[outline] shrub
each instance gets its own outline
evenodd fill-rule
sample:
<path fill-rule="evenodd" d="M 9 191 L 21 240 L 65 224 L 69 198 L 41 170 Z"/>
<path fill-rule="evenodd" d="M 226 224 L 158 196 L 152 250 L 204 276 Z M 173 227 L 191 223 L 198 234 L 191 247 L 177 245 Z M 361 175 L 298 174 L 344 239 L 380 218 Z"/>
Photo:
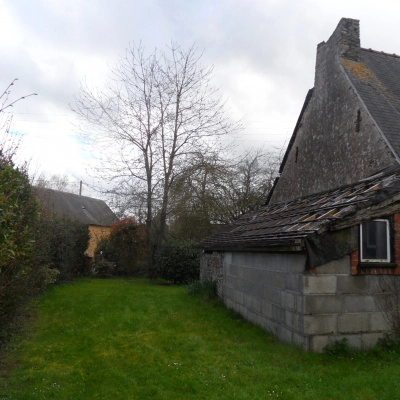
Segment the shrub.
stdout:
<path fill-rule="evenodd" d="M 111 229 L 110 237 L 107 239 L 102 239 L 96 249 L 96 263 L 104 259 L 113 262 L 116 266 L 113 271 L 114 274 L 131 276 L 140 273 L 140 264 L 145 252 L 145 229 L 143 225 L 138 223 L 132 218 L 127 218 L 115 224 Z"/>
<path fill-rule="evenodd" d="M 35 254 L 34 262 L 39 267 L 45 267 L 59 271 L 57 278 L 58 281 L 66 281 L 71 280 L 75 275 L 84 274 L 86 267 L 86 262 L 84 254 L 89 242 L 89 230 L 87 225 L 66 219 L 60 219 L 49 213 L 45 210 L 42 210 L 41 218 L 37 225 L 36 233 Z"/>
<path fill-rule="evenodd" d="M 352 355 L 355 351 L 355 349 L 350 346 L 347 338 L 344 338 L 339 341 L 335 341 L 333 344 L 325 346 L 323 350 L 325 354 L 333 356 L 340 358 L 345 357 Z"/>
<path fill-rule="evenodd" d="M 0 149 L 0 333 L 0 341 L 4 332 L 16 314 L 19 307 L 25 303 L 26 299 L 34 293 L 34 282 L 38 277 L 37 272 L 32 263 L 34 243 L 34 228 L 39 215 L 37 202 L 29 182 L 25 167 L 17 168 L 9 158 L 5 158 Z"/>
<path fill-rule="evenodd" d="M 162 278 L 172 282 L 175 284 L 185 284 L 199 279 L 200 269 L 200 251 L 195 248 L 195 243 L 190 241 L 180 241 L 169 239 L 163 245 L 161 249 L 157 252 L 156 259 L 156 267 L 157 275 Z"/>
<path fill-rule="evenodd" d="M 116 264 L 112 262 L 104 260 L 101 260 L 95 264 L 93 272 L 94 275 L 101 278 L 111 277 L 113 275 Z"/>

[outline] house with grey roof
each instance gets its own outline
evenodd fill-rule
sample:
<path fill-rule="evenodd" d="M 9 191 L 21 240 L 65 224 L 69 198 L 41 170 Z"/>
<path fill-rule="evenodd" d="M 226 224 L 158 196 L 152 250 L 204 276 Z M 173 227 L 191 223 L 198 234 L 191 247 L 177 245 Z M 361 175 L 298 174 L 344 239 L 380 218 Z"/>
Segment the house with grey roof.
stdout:
<path fill-rule="evenodd" d="M 82 223 L 89 226 L 90 239 L 88 248 L 85 253 L 88 257 L 93 258 L 95 249 L 100 240 L 110 234 L 111 226 L 118 222 L 118 218 L 103 200 L 88 197 L 52 189 L 35 187 L 35 189 L 38 200 L 45 207 L 47 211 L 59 218 L 63 218 Z"/>
<path fill-rule="evenodd" d="M 265 205 L 258 210 L 241 217 L 225 230 L 202 242 L 201 280 L 217 280 L 219 293 L 226 305 L 285 341 L 300 346 L 309 351 L 321 351 L 325 346 L 345 338 L 355 347 L 365 348 L 374 345 L 377 340 L 393 330 L 395 311 L 391 303 L 400 278 L 400 58 L 394 55 L 360 47 L 359 21 L 343 18 L 327 42 L 318 44 L 314 86 L 308 93 L 280 168 L 280 173 Z"/>

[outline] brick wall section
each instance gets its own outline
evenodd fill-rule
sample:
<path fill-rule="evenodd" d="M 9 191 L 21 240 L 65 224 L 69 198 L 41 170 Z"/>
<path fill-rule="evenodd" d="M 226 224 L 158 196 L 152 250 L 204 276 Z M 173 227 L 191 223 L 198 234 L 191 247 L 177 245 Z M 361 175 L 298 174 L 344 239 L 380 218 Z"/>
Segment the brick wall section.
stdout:
<path fill-rule="evenodd" d="M 384 267 L 386 266 L 378 267 L 372 267 L 360 266 L 360 257 L 359 250 L 356 250 L 350 254 L 351 260 L 351 275 L 400 275 L 400 214 L 393 214 L 393 228 L 394 232 L 393 249 L 394 252 L 393 257 L 393 262 L 398 265 L 395 267 Z"/>

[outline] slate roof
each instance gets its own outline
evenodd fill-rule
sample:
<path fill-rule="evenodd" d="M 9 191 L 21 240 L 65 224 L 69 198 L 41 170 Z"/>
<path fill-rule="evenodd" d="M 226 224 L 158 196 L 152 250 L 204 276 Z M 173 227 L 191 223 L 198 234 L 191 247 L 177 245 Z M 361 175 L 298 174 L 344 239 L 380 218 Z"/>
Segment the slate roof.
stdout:
<path fill-rule="evenodd" d="M 358 224 L 364 220 L 383 216 L 389 212 L 389 206 L 400 209 L 400 166 L 396 165 L 357 183 L 290 201 L 266 205 L 254 212 L 245 215 L 233 223 L 228 229 L 205 240 L 198 246 L 205 250 L 236 251 L 266 251 L 280 250 L 303 251 L 303 240 L 308 236 L 339 229 Z"/>
<path fill-rule="evenodd" d="M 96 199 L 89 197 L 83 196 L 51 189 L 37 188 L 36 186 L 35 191 L 40 202 L 45 204 L 53 212 L 58 216 L 81 222 L 88 225 L 111 226 L 119 220 L 103 200 Z"/>
<path fill-rule="evenodd" d="M 344 68 L 350 80 L 363 103 L 391 148 L 399 162 L 400 160 L 400 57 L 393 54 L 389 54 L 368 49 L 360 48 L 360 62 L 351 61 L 344 59 L 343 63 Z"/>

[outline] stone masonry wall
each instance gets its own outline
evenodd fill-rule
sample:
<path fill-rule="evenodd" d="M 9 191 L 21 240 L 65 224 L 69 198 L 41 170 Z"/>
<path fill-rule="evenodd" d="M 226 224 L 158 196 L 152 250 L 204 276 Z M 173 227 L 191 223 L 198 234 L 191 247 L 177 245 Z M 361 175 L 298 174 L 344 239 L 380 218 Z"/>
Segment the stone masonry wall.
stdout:
<path fill-rule="evenodd" d="M 341 21 L 329 40 L 318 45 L 314 88 L 312 96 L 304 113 L 280 177 L 275 188 L 270 203 L 290 200 L 355 182 L 397 162 L 351 84 L 343 67 L 344 58 L 356 61 L 360 47 L 358 21 L 346 19 Z"/>
<path fill-rule="evenodd" d="M 217 286 L 217 292 L 219 297 L 223 298 L 222 286 L 223 288 L 223 269 L 224 253 L 216 252 L 211 253 L 206 253 L 202 254 L 200 262 L 200 282 L 211 281 L 216 282 Z"/>

